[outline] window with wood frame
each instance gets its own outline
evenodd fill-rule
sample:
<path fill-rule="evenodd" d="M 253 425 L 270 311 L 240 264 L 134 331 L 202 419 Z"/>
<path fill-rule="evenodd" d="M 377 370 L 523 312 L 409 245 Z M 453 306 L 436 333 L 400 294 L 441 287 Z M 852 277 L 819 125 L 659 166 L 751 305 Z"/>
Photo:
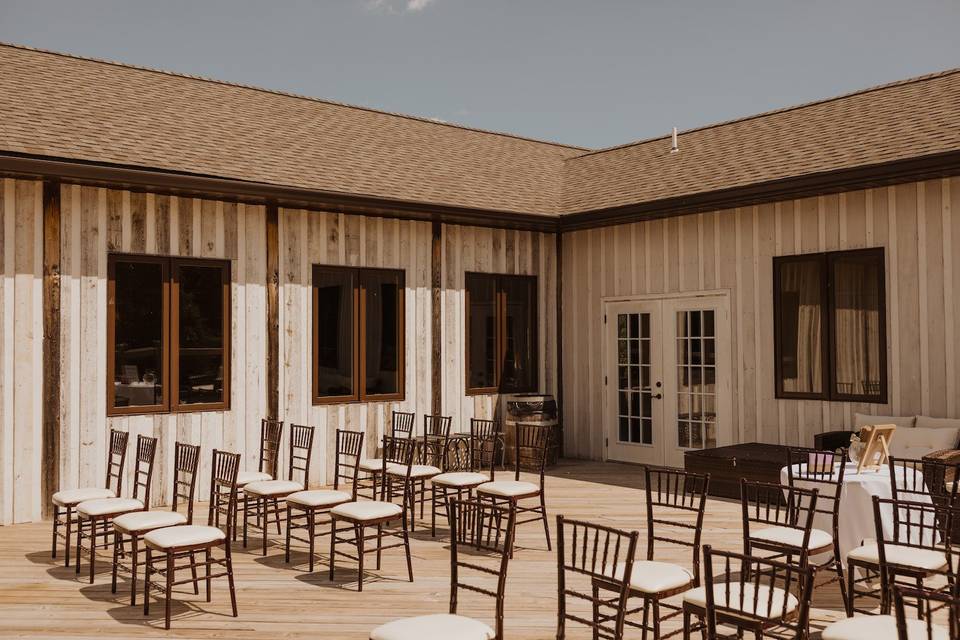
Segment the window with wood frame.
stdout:
<path fill-rule="evenodd" d="M 514 276 L 471 272 L 465 274 L 466 302 L 466 390 L 467 394 L 534 392 L 538 390 L 537 281 L 534 276 Z"/>
<path fill-rule="evenodd" d="M 154 256 L 111 254 L 108 259 L 108 297 L 107 412 L 111 415 L 184 411 L 224 410 L 229 408 L 230 315 L 230 261 Z"/>
<path fill-rule="evenodd" d="M 315 404 L 369 401 L 398 400 L 404 397 L 404 363 L 405 345 L 404 322 L 404 293 L 405 279 L 403 270 L 394 270 L 314 265 L 313 271 L 313 399 Z"/>
<path fill-rule="evenodd" d="M 773 262 L 776 397 L 784 398 L 881 403 L 887 402 L 885 276 L 884 253 L 882 248 L 776 257 Z"/>

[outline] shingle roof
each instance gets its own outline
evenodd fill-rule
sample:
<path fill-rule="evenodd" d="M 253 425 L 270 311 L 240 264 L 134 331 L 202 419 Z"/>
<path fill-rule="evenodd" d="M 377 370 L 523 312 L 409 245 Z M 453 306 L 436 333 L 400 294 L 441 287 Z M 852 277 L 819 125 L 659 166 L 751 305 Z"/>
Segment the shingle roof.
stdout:
<path fill-rule="evenodd" d="M 514 212 L 557 214 L 563 160 L 584 150 L 276 92 L 8 45 L 0 45 L 0 148 L 4 151 L 154 168 L 332 192 Z"/>
<path fill-rule="evenodd" d="M 960 150 L 960 68 L 860 91 L 852 94 L 680 133 L 680 153 L 670 154 L 670 136 L 594 151 L 273 91 L 0 43 L 0 151 L 171 171 L 334 193 L 498 211 L 555 216 L 657 201 L 766 182 Z"/>
<path fill-rule="evenodd" d="M 690 195 L 775 180 L 960 150 L 960 68 L 856 92 L 848 95 L 679 133 L 679 153 L 672 153 L 670 136 L 584 154 L 566 162 L 562 209 L 567 214 Z"/>

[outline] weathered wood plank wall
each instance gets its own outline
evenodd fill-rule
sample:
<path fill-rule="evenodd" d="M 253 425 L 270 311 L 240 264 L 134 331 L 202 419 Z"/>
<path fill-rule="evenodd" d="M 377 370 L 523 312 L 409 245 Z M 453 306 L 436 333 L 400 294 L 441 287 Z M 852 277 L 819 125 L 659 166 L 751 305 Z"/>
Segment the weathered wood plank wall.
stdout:
<path fill-rule="evenodd" d="M 2 271 L 0 282 L 0 523 L 5 524 L 35 520 L 41 517 L 42 356 L 43 326 L 43 239 L 42 182 L 2 179 L 0 183 L 0 264 Z"/>
<path fill-rule="evenodd" d="M 853 413 L 959 417 L 957 367 L 960 349 L 954 324 L 960 312 L 960 298 L 953 290 L 960 262 L 952 259 L 952 250 L 960 243 L 960 178 L 955 177 L 651 221 L 571 233 L 563 238 L 563 314 L 565 454 L 596 459 L 603 457 L 602 297 L 722 289 L 731 291 L 732 330 L 733 432 L 739 441 L 755 440 L 811 445 L 814 433 L 851 426 Z M 774 397 L 772 290 L 772 256 L 877 246 L 886 247 L 889 404 L 885 405 L 813 401 L 779 400 Z"/>
<path fill-rule="evenodd" d="M 61 340 L 61 487 L 101 485 L 104 479 L 108 428 L 115 427 L 131 432 L 131 443 L 140 433 L 160 438 L 152 493 L 156 504 L 169 504 L 172 478 L 174 442 L 179 439 L 203 446 L 199 496 L 207 492 L 211 448 L 242 452 L 244 467 L 255 468 L 259 434 L 259 421 L 266 413 L 265 357 L 266 313 L 265 287 L 266 281 L 265 220 L 264 207 L 225 202 L 64 184 L 61 194 L 62 227 Z M 231 408 L 226 411 L 111 417 L 106 416 L 106 295 L 107 257 L 109 252 L 122 252 L 227 259 L 231 260 L 232 324 Z M 133 460 L 127 465 L 127 488 L 132 487 Z"/>

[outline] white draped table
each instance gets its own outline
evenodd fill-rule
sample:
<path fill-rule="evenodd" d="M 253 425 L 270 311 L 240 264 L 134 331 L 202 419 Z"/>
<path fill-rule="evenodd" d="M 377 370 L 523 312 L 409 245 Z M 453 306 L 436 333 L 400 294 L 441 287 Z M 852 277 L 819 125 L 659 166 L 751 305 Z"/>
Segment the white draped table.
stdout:
<path fill-rule="evenodd" d="M 879 470 L 858 472 L 856 463 L 848 463 L 845 469 L 841 490 L 838 523 L 839 549 L 844 562 L 848 552 L 859 546 L 867 539 L 877 539 L 874 521 L 873 496 L 888 499 L 892 497 L 889 468 L 885 466 Z M 890 506 L 883 506 L 881 516 L 885 537 L 893 535 L 893 514 Z M 816 513 L 813 527 L 832 534 L 832 523 L 829 514 Z M 794 480 L 797 487 L 808 489 L 818 488 L 821 494 L 830 490 L 830 486 L 821 483 L 799 480 Z M 919 470 L 896 467 L 894 472 L 902 479 L 906 473 L 922 475 Z M 910 494 L 910 501 L 933 504 L 928 494 L 921 496 Z M 781 484 L 788 485 L 788 468 L 784 466 L 780 473 Z M 794 465 L 795 477 L 805 472 L 805 464 Z M 922 486 L 922 477 L 916 479 L 916 485 L 908 479 L 909 486 Z M 835 465 L 834 478 L 839 471 L 839 465 Z M 904 481 L 897 486 L 904 486 Z"/>

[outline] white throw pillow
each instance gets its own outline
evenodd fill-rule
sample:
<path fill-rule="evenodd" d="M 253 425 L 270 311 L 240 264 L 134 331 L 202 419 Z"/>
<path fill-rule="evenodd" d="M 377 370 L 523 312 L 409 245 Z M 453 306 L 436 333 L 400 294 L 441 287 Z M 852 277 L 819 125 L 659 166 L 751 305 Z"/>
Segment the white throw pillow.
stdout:
<path fill-rule="evenodd" d="M 916 424 L 916 416 L 910 416 L 900 417 L 875 415 L 856 413 L 854 415 L 854 430 L 858 431 L 861 427 L 869 425 L 892 424 L 896 425 L 898 429 L 907 428 L 913 428 Z M 956 426 L 960 427 L 960 423 Z"/>
<path fill-rule="evenodd" d="M 930 428 L 934 429 L 943 428 L 947 428 L 960 429 L 960 419 L 940 418 L 934 418 L 926 416 L 916 416 L 916 427 L 921 428 Z"/>
<path fill-rule="evenodd" d="M 931 452 L 944 449 L 955 449 L 960 435 L 960 428 L 925 428 L 918 427 L 911 429 L 898 429 L 894 434 L 890 446 L 890 452 L 893 456 L 901 458 L 918 459 Z"/>

